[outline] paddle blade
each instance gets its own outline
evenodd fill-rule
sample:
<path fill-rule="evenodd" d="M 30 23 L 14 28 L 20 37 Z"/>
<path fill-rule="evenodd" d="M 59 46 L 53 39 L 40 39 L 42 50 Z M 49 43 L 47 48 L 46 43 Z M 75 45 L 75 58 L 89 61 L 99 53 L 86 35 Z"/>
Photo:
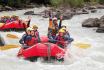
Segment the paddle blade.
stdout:
<path fill-rule="evenodd" d="M 20 47 L 21 46 L 15 45 L 6 45 L 4 46 L 0 46 L 0 50 L 7 50 Z"/>
<path fill-rule="evenodd" d="M 7 34 L 8 39 L 9 38 L 18 39 L 18 37 L 16 35 L 12 34 Z"/>
<path fill-rule="evenodd" d="M 84 49 L 90 48 L 91 46 L 91 44 L 83 43 L 75 43 L 74 45 L 77 47 Z"/>

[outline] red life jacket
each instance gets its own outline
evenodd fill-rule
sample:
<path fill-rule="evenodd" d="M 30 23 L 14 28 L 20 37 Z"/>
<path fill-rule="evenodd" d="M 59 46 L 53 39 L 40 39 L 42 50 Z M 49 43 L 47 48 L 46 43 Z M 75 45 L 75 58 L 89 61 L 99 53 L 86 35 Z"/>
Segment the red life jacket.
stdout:
<path fill-rule="evenodd" d="M 54 24 L 55 28 L 57 29 L 58 28 L 58 24 Z"/>
<path fill-rule="evenodd" d="M 65 40 L 63 36 L 59 36 L 59 34 L 56 39 L 57 40 L 58 40 L 56 44 L 59 45 L 65 46 Z"/>
<path fill-rule="evenodd" d="M 9 23 L 10 21 L 11 20 L 7 20 L 6 23 Z"/>
<path fill-rule="evenodd" d="M 54 28 L 53 30 L 52 28 L 52 35 L 56 36 L 56 35 L 58 32 L 58 24 L 56 23 L 55 25 L 53 22 Z"/>
<path fill-rule="evenodd" d="M 39 35 L 38 31 L 35 31 L 35 36 L 38 37 L 39 37 Z"/>
<path fill-rule="evenodd" d="M 32 46 L 36 44 L 37 42 L 38 44 L 38 39 L 36 37 L 32 37 L 32 39 L 25 42 L 27 45 L 28 46 Z"/>

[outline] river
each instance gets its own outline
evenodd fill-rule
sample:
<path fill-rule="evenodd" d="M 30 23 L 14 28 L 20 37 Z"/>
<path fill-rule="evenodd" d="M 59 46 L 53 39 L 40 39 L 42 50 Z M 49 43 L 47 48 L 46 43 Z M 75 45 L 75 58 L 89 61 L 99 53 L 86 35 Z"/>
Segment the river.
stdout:
<path fill-rule="evenodd" d="M 0 70 L 36 70 L 34 69 L 39 70 L 71 70 L 103 70 L 104 68 L 104 33 L 96 33 L 96 28 L 83 28 L 81 25 L 81 24 L 85 19 L 94 17 L 95 18 L 99 18 L 104 15 L 104 10 L 102 9 L 98 9 L 96 13 L 85 14 L 79 15 L 75 15 L 72 19 L 63 21 L 63 25 L 67 25 L 68 30 L 73 38 L 74 38 L 74 42 L 69 46 L 68 47 L 68 56 L 65 57 L 65 62 L 63 63 L 42 63 L 40 60 L 36 62 L 30 62 L 16 57 L 17 51 L 18 53 L 19 48 L 12 49 L 4 51 L 0 51 Z M 43 18 L 40 16 L 33 15 L 32 18 L 31 25 L 35 24 L 38 25 L 39 29 L 40 35 L 46 35 L 47 33 L 48 22 L 48 18 Z M 4 39 L 7 45 L 8 44 L 19 44 L 18 42 L 24 32 L 0 32 L 1 35 Z M 0 16 L 7 15 L 17 15 L 24 19 L 28 17 L 22 14 L 26 11 L 28 10 L 18 10 L 18 11 L 0 12 Z M 87 43 L 91 45 L 91 47 L 86 49 L 78 48 L 73 44 L 78 42 Z M 11 39 L 6 37 L 7 33 L 14 34 L 20 38 L 18 39 Z M 47 8 L 43 7 L 41 8 L 27 9 L 30 10 L 34 10 L 35 13 L 37 13 L 42 11 Z"/>

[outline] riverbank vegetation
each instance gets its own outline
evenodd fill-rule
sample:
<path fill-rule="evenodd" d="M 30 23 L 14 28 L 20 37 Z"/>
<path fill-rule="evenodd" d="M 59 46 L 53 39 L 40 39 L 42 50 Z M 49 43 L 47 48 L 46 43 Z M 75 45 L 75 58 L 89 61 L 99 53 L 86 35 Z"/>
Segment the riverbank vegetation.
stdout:
<path fill-rule="evenodd" d="M 85 5 L 86 4 L 94 5 L 99 4 L 104 4 L 104 0 L 50 0 L 51 2 L 50 1 L 51 5 L 55 6 L 66 5 L 70 5 L 72 7 L 81 7 Z"/>
<path fill-rule="evenodd" d="M 6 6 L 4 5 L 14 7 L 20 7 L 31 4 L 33 5 L 36 4 L 41 4 L 48 5 L 52 6 L 57 7 L 61 5 L 70 5 L 72 7 L 81 7 L 85 4 L 88 3 L 93 5 L 94 4 L 104 4 L 104 0 L 0 0 L 0 5 Z"/>

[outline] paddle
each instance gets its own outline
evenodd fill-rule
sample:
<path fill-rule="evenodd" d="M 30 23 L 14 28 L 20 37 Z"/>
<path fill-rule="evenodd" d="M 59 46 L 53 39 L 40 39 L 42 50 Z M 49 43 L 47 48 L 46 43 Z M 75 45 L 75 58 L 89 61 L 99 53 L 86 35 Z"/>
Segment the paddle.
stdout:
<path fill-rule="evenodd" d="M 7 45 L 0 47 L 0 50 L 7 50 L 20 47 L 19 45 Z"/>
<path fill-rule="evenodd" d="M 14 39 L 18 39 L 18 37 L 16 35 L 12 34 L 7 34 L 7 37 L 10 38 Z"/>
<path fill-rule="evenodd" d="M 74 46 L 78 47 L 79 48 L 86 49 L 91 47 L 91 44 L 82 42 L 73 42 Z M 53 40 L 56 42 L 62 42 L 64 41 Z M 66 45 L 70 43 L 68 42 L 64 42 Z"/>
<path fill-rule="evenodd" d="M 91 47 L 91 44 L 82 42 L 76 42 L 72 43 L 75 44 L 73 45 L 79 48 L 86 49 Z"/>

